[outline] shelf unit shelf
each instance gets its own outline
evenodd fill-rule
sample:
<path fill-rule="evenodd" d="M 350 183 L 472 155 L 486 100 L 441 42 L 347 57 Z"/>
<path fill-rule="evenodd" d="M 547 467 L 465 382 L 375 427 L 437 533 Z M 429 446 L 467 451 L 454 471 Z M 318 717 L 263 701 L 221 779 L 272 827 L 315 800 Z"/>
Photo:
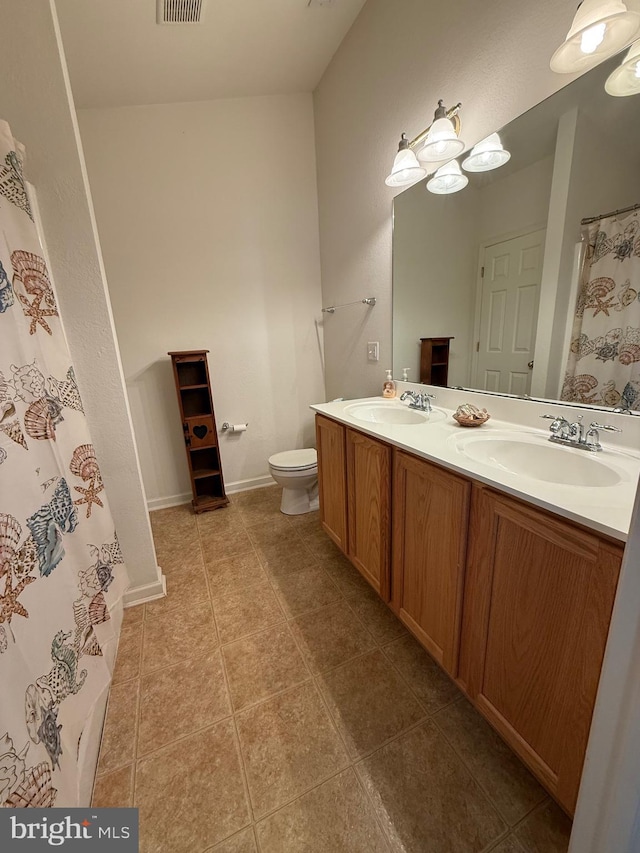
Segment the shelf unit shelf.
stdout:
<path fill-rule="evenodd" d="M 420 382 L 438 386 L 446 386 L 448 382 L 448 373 L 450 350 L 450 342 L 454 337 L 430 337 L 420 339 Z"/>
<path fill-rule="evenodd" d="M 192 505 L 196 514 L 226 506 L 229 502 L 225 492 L 211 388 L 206 355 L 209 350 L 168 352 L 172 362 L 174 378 L 182 422 L 186 453 L 193 494 Z"/>

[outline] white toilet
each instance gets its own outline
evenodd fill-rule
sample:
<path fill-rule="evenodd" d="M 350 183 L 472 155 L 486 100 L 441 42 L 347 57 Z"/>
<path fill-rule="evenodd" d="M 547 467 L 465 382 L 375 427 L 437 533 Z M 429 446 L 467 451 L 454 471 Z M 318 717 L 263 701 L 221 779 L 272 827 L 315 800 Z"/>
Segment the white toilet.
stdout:
<path fill-rule="evenodd" d="M 303 449 L 280 452 L 273 455 L 268 460 L 271 475 L 276 482 L 283 487 L 281 506 L 281 512 L 290 515 L 302 514 L 319 509 L 317 455 L 315 448 Z"/>

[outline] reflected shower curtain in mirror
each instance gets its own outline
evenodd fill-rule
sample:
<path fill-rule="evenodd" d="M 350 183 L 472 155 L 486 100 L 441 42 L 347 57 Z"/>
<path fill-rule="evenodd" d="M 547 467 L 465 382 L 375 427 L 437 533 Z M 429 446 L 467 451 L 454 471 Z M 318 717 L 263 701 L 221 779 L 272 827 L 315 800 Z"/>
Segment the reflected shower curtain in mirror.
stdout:
<path fill-rule="evenodd" d="M 103 708 L 110 682 L 122 611 L 122 596 L 128 581 L 54 295 L 22 173 L 22 152 L 6 122 L 0 121 L 0 804 L 4 807 L 38 807 L 87 805 L 80 801 L 79 781 L 94 769 L 86 766 L 95 756 L 101 723 L 92 718 L 95 708 Z"/>
<path fill-rule="evenodd" d="M 640 211 L 636 210 L 626 216 L 601 219 L 584 227 L 583 238 L 588 244 L 581 276 L 570 349 L 561 400 L 640 410 Z"/>

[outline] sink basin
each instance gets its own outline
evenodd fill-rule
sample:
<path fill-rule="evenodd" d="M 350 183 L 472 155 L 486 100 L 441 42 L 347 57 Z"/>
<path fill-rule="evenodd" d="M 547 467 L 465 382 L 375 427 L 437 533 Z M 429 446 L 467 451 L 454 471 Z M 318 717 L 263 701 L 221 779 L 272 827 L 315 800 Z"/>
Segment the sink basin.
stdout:
<path fill-rule="evenodd" d="M 380 424 L 401 425 L 414 425 L 423 424 L 437 420 L 444 420 L 447 415 L 436 408 L 430 413 L 408 408 L 397 403 L 370 402 L 354 404 L 345 408 L 345 414 L 364 422 Z"/>
<path fill-rule="evenodd" d="M 611 487 L 629 479 L 624 467 L 624 457 L 618 458 L 614 451 L 605 451 L 601 454 L 552 444 L 543 436 L 528 433 L 520 434 L 495 432 L 491 433 L 454 437 L 457 450 L 470 459 L 513 474 L 552 484 L 585 487 Z"/>

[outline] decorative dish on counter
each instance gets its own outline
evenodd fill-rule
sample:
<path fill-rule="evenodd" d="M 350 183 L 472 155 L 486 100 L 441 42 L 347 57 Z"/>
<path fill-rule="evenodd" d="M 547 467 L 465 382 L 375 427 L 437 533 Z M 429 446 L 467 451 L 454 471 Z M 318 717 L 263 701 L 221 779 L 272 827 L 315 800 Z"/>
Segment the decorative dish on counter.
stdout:
<path fill-rule="evenodd" d="M 475 427 L 480 426 L 490 419 L 490 415 L 486 409 L 481 409 L 471 404 L 464 404 L 459 406 L 453 416 L 459 425 L 465 427 Z"/>

